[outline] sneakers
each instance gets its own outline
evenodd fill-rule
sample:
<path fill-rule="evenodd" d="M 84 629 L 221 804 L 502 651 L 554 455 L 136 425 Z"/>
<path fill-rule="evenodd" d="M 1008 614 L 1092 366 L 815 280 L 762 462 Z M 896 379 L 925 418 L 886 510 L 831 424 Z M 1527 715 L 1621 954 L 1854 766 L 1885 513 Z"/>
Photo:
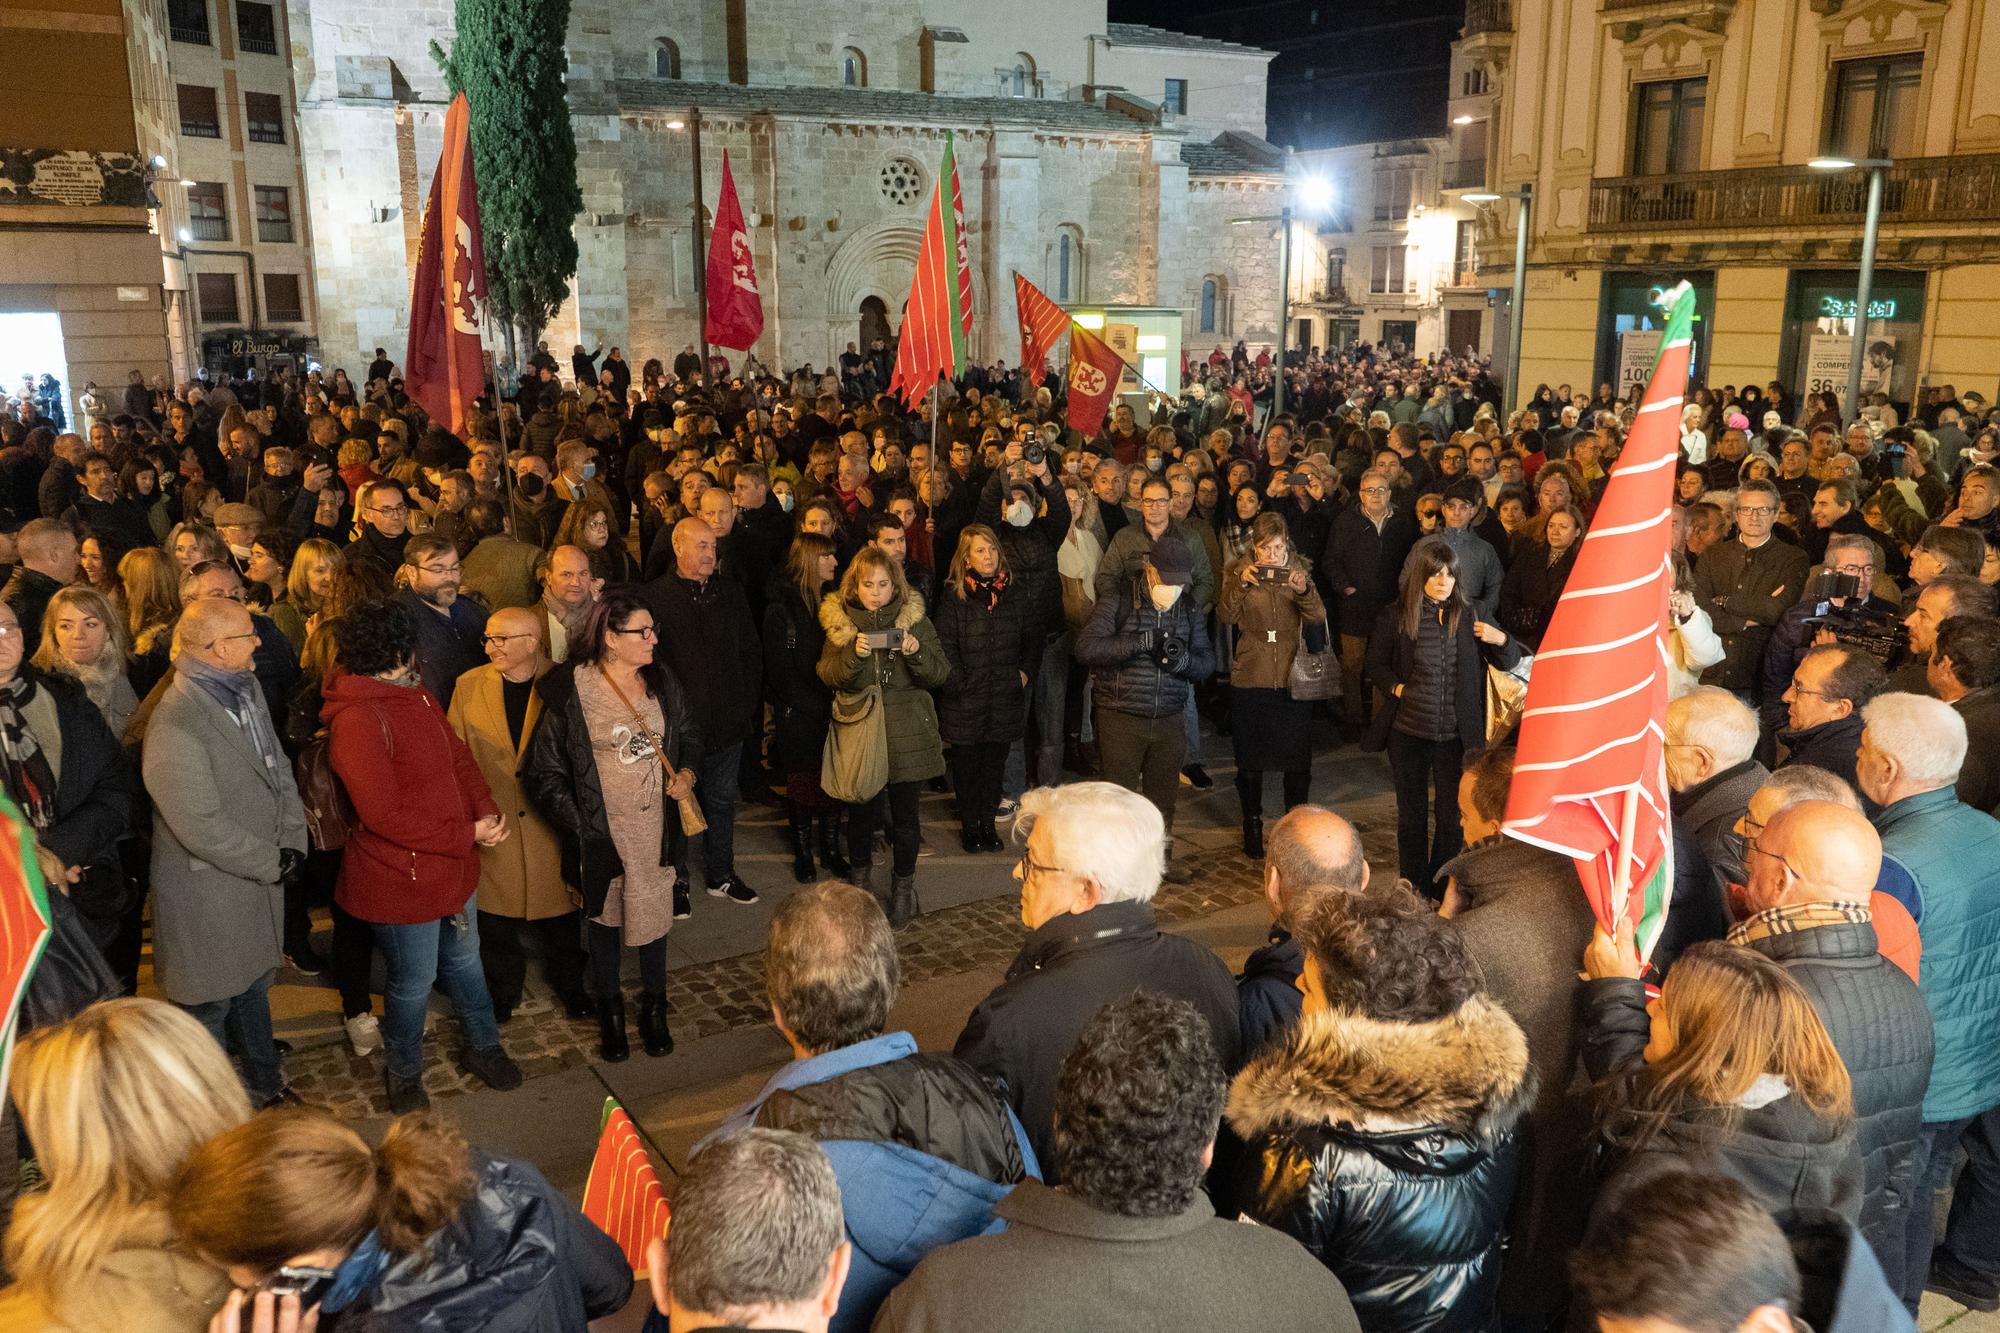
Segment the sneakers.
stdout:
<path fill-rule="evenodd" d="M 1213 790 L 1214 782 L 1201 763 L 1190 763 L 1182 769 L 1180 775 L 1180 781 L 1198 791 Z"/>
<path fill-rule="evenodd" d="M 458 1064 L 461 1069 L 472 1074 L 489 1087 L 498 1090 L 512 1090 L 522 1085 L 523 1075 L 519 1067 L 506 1053 L 503 1048 L 496 1046 L 477 1049 L 468 1048 L 460 1052 Z"/>
<path fill-rule="evenodd" d="M 691 894 L 683 882 L 676 882 L 673 892 L 673 920 L 685 920 L 691 918 Z"/>
<path fill-rule="evenodd" d="M 1939 1252 L 1933 1256 L 1925 1288 L 1974 1311 L 1989 1313 L 2000 1311 L 2000 1285 L 1981 1276 L 1964 1265 Z"/>
<path fill-rule="evenodd" d="M 348 1041 L 353 1054 L 357 1057 L 365 1057 L 381 1049 L 383 1042 L 379 1021 L 371 1011 L 345 1018 L 344 1025 Z"/>
<path fill-rule="evenodd" d="M 757 903 L 759 898 L 755 891 L 737 876 L 733 876 L 718 882 L 709 884 L 706 891 L 710 896 L 727 899 L 740 905 L 748 905 Z"/>
<path fill-rule="evenodd" d="M 411 1076 L 400 1076 L 393 1072 L 385 1070 L 385 1085 L 392 1114 L 397 1115 L 428 1111 L 431 1105 L 428 1095 L 422 1084 L 421 1073 Z"/>
<path fill-rule="evenodd" d="M 1007 822 L 1014 819 L 1018 811 L 1018 801 L 1012 798 L 1003 797 L 996 808 L 994 818 L 996 822 Z"/>

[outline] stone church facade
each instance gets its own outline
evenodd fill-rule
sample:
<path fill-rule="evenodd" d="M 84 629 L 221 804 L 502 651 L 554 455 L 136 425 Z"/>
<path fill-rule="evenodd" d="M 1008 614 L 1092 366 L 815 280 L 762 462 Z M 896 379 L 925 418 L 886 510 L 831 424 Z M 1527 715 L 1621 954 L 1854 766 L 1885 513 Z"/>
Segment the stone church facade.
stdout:
<path fill-rule="evenodd" d="M 1105 20 L 1104 0 L 1024 0 L 990 8 L 961 0 L 894 0 L 842 10 L 790 0 L 575 0 L 568 37 L 569 95 L 584 203 L 573 295 L 546 333 L 552 349 L 620 345 L 630 360 L 671 356 L 697 336 L 692 134 L 700 127 L 706 208 L 713 209 L 725 150 L 746 215 L 767 318 L 755 354 L 772 365 L 829 364 L 848 343 L 899 323 L 947 130 L 955 141 L 974 276 L 977 357 L 1012 361 L 1019 355 L 1011 276 L 1017 269 L 1062 302 L 1181 307 L 1189 351 L 1242 338 L 1254 346 L 1276 336 L 1276 229 L 1230 222 L 1277 212 L 1290 162 L 1262 139 L 1267 51 Z M 400 357 L 422 203 L 437 159 L 446 95 L 427 43 L 451 43 L 451 0 L 291 0 L 294 63 L 315 257 L 320 339 L 327 364 L 352 364 L 380 344 Z"/>

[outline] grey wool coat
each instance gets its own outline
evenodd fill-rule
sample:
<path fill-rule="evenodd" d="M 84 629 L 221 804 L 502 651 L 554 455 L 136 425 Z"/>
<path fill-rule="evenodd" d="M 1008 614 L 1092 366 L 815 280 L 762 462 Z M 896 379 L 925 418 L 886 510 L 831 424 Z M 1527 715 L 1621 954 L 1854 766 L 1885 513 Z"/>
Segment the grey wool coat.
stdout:
<path fill-rule="evenodd" d="M 146 732 L 141 769 L 154 806 L 154 835 L 151 859 L 156 976 L 168 999 L 186 1006 L 240 995 L 282 962 L 283 901 L 279 848 L 307 849 L 304 813 L 290 766 L 284 759 L 268 770 L 250 740 L 224 707 L 187 677 L 177 675 L 166 687 Z"/>

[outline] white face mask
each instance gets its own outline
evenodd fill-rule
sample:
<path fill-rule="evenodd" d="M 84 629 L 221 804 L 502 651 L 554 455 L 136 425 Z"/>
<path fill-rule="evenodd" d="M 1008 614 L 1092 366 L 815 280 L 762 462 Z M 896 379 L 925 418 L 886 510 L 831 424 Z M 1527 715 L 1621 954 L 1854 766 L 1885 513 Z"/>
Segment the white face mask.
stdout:
<path fill-rule="evenodd" d="M 1005 513 L 1005 520 L 1010 526 L 1021 527 L 1028 526 L 1034 519 L 1034 509 L 1025 501 L 1017 500 L 1008 506 Z"/>
<path fill-rule="evenodd" d="M 776 497 L 781 510 L 786 513 L 792 512 L 796 498 L 790 493 L 782 493 Z"/>
<path fill-rule="evenodd" d="M 1181 585 L 1160 583 L 1150 587 L 1150 597 L 1155 609 L 1162 612 L 1170 610 L 1177 602 L 1183 590 Z"/>

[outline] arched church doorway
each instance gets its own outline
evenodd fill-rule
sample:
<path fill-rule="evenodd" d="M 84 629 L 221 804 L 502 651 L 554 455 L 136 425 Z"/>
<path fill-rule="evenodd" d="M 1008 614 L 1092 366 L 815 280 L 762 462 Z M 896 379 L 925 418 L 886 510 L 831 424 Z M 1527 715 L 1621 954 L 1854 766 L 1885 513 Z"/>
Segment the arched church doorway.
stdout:
<path fill-rule="evenodd" d="M 859 307 L 860 347 L 866 350 L 877 337 L 887 342 L 891 335 L 885 302 L 878 296 L 870 295 L 862 300 Z"/>

